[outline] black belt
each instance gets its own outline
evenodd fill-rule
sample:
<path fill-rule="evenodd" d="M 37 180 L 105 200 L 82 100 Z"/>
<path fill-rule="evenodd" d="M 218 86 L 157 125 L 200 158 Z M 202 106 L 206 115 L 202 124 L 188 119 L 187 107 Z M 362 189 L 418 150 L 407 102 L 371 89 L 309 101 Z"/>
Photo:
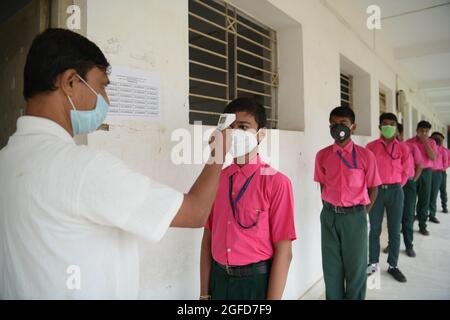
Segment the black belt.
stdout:
<path fill-rule="evenodd" d="M 248 276 L 265 274 L 269 273 L 271 264 L 271 259 L 263 261 L 257 263 L 241 266 L 233 266 L 223 265 L 219 263 L 214 260 L 213 261 L 218 267 L 225 271 L 228 275 L 232 276 L 243 277 Z"/>
<path fill-rule="evenodd" d="M 400 189 L 401 187 L 402 186 L 398 183 L 394 184 L 384 184 L 379 186 L 379 188 L 384 190 L 391 189 Z"/>
<path fill-rule="evenodd" d="M 347 214 L 360 212 L 366 209 L 364 205 L 358 205 L 349 207 L 345 207 L 335 206 L 329 203 L 324 201 L 323 204 L 325 208 L 339 214 Z"/>

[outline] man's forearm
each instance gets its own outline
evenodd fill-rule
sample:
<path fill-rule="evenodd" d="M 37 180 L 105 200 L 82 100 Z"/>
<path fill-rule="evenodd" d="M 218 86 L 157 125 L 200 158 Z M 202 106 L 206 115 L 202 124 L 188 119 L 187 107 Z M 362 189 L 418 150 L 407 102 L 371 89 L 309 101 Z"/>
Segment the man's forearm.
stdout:
<path fill-rule="evenodd" d="M 415 174 L 414 181 L 417 182 L 423 170 L 422 166 L 418 165 L 417 165 L 415 169 Z"/>
<path fill-rule="evenodd" d="M 275 252 L 270 273 L 267 295 L 267 300 L 277 300 L 281 299 L 284 291 L 287 279 L 288 272 L 292 258 L 292 254 L 289 246 L 289 250 L 280 250 Z"/>
<path fill-rule="evenodd" d="M 367 206 L 367 210 L 369 213 L 374 204 L 376 200 L 378 193 L 378 188 L 376 187 L 372 188 L 369 188 L 368 191 L 369 196 L 370 200 L 370 204 Z"/>
<path fill-rule="evenodd" d="M 200 295 L 202 296 L 209 295 L 209 283 L 211 268 L 212 261 L 211 252 L 211 245 L 210 243 L 211 239 L 209 235 L 204 236 L 202 240 L 201 248 L 200 263 Z M 205 231 L 208 232 L 210 231 Z"/>
<path fill-rule="evenodd" d="M 436 157 L 436 155 L 432 148 L 431 147 L 428 141 L 427 141 L 423 143 L 425 144 L 424 145 L 428 156 L 430 160 L 434 161 Z"/>

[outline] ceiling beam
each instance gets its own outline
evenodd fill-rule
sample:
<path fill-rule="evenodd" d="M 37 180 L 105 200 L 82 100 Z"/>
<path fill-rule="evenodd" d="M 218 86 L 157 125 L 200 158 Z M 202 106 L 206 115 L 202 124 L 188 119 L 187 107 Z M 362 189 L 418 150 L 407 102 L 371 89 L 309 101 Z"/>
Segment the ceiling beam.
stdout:
<path fill-rule="evenodd" d="M 420 90 L 432 91 L 436 90 L 440 90 L 450 88 L 450 78 L 448 79 L 433 80 L 427 81 L 423 81 L 419 82 L 419 86 L 418 86 Z"/>
<path fill-rule="evenodd" d="M 406 59 L 417 58 L 426 56 L 450 53 L 450 38 L 431 42 L 415 43 L 409 46 L 399 47 L 394 48 L 394 56 L 396 60 L 402 60 Z"/>

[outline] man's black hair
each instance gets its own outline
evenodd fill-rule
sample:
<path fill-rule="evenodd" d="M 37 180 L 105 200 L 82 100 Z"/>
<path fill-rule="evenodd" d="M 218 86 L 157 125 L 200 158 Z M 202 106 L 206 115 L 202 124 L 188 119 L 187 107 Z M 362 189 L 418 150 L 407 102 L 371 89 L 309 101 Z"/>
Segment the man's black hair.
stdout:
<path fill-rule="evenodd" d="M 258 125 L 258 129 L 267 127 L 267 117 L 265 108 L 255 100 L 251 98 L 237 98 L 229 103 L 225 108 L 224 113 L 228 113 L 245 112 L 249 114 L 253 115 Z"/>
<path fill-rule="evenodd" d="M 397 129 L 400 134 L 402 134 L 404 132 L 404 128 L 402 124 L 401 123 L 397 123 Z"/>
<path fill-rule="evenodd" d="M 382 113 L 379 118 L 379 124 L 383 124 L 381 123 L 385 120 L 390 120 L 394 121 L 398 124 L 397 116 L 395 114 L 391 113 Z"/>
<path fill-rule="evenodd" d="M 439 136 L 443 139 L 445 139 L 445 137 L 442 133 L 435 131 L 437 132 L 434 132 L 430 135 L 433 136 L 438 135 Z"/>
<path fill-rule="evenodd" d="M 85 79 L 86 73 L 94 67 L 107 71 L 109 64 L 106 58 L 98 46 L 86 38 L 77 33 L 64 29 L 54 28 L 50 28 L 38 35 L 33 41 L 30 49 L 28 53 L 24 70 L 24 81 L 23 94 L 25 99 L 27 100 L 37 94 L 56 90 L 55 83 L 57 76 L 69 69 L 74 68 L 80 76 Z"/>
<path fill-rule="evenodd" d="M 432 125 L 427 121 L 424 120 L 420 121 L 417 125 L 417 129 L 423 128 L 427 129 L 431 129 Z"/>
<path fill-rule="evenodd" d="M 331 121 L 331 119 L 333 116 L 338 117 L 343 117 L 348 118 L 351 122 L 352 124 L 355 123 L 355 114 L 353 110 L 351 108 L 343 106 L 341 106 L 333 109 L 330 114 L 329 120 Z"/>

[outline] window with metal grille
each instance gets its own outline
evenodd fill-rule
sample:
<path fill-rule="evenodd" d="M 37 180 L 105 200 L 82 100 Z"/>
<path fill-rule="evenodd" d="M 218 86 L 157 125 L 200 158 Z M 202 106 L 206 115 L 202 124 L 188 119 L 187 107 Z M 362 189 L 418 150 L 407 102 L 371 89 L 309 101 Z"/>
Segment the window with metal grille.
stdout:
<path fill-rule="evenodd" d="M 189 102 L 190 106 L 189 115 L 189 124 L 199 120 L 205 125 L 216 125 L 220 115 L 228 103 L 232 100 L 239 97 L 249 97 L 255 99 L 266 108 L 268 120 L 268 128 L 277 128 L 277 89 L 278 85 L 276 32 L 244 14 L 234 7 L 225 2 L 217 0 L 189 0 L 189 77 L 190 85 Z"/>
<path fill-rule="evenodd" d="M 388 112 L 387 111 L 386 98 L 386 94 L 382 92 L 379 92 L 379 100 L 380 114 Z"/>
<path fill-rule="evenodd" d="M 346 106 L 352 108 L 353 108 L 353 93 L 352 80 L 352 76 L 347 74 L 341 73 L 340 76 L 340 83 L 341 91 L 340 89 L 341 95 L 341 106 Z"/>

